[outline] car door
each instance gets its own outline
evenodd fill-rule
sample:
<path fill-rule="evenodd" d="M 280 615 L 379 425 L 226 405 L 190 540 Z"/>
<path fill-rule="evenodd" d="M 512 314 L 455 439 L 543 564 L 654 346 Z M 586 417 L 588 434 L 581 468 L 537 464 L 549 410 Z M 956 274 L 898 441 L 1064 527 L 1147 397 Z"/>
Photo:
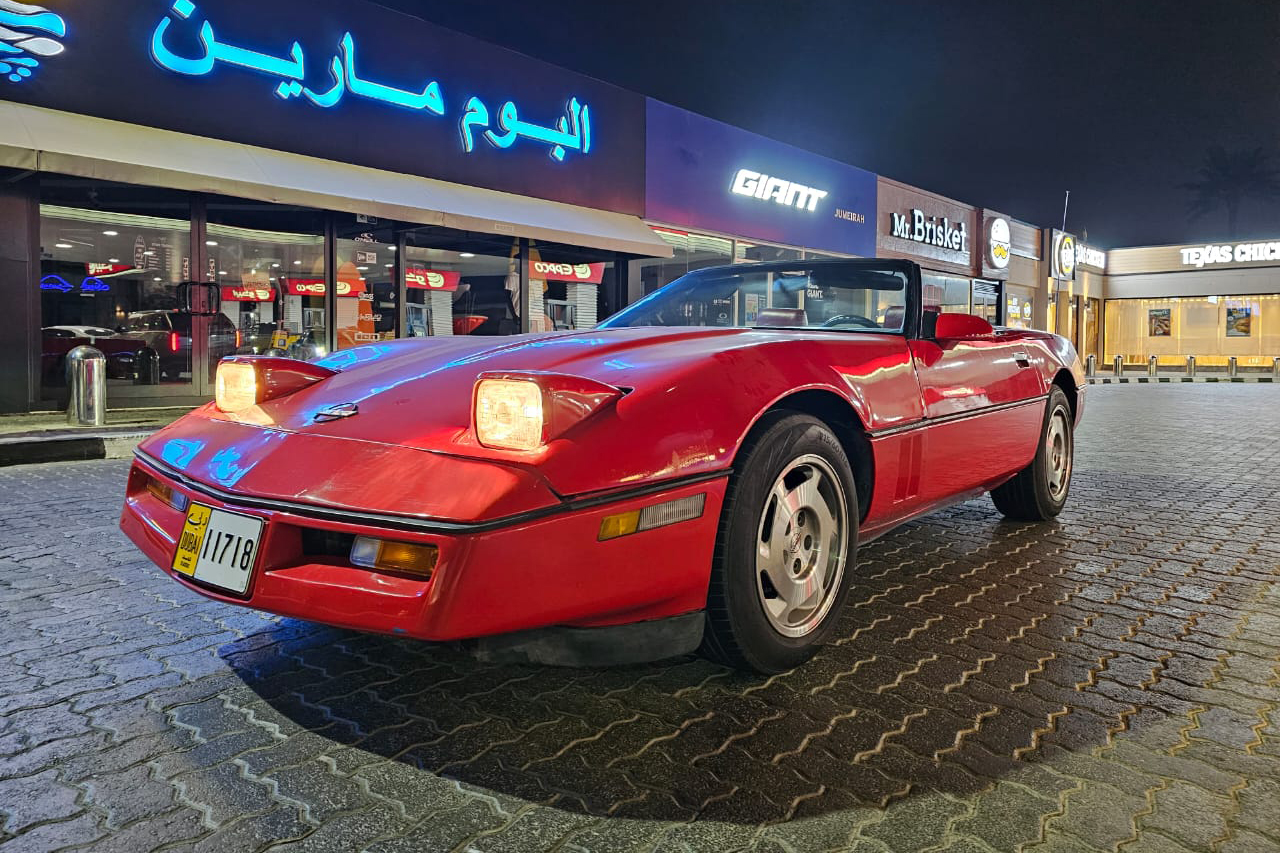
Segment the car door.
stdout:
<path fill-rule="evenodd" d="M 922 493 L 923 503 L 938 503 L 965 492 L 988 487 L 1006 475 L 1025 467 L 1034 455 L 1043 416 L 1046 387 L 1037 363 L 1040 354 L 1015 332 L 994 331 L 979 317 L 967 334 L 915 338 L 910 344 L 920 389 L 926 425 Z"/>

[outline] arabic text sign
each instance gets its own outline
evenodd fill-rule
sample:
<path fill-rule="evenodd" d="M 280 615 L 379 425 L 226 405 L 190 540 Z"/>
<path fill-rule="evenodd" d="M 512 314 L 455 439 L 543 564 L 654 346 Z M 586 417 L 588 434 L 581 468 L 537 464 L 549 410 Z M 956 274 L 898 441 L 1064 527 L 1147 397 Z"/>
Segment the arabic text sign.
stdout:
<path fill-rule="evenodd" d="M 222 301 L 263 302 L 274 301 L 274 290 L 267 288 L 224 286 L 222 290 Z"/>
<path fill-rule="evenodd" d="M 444 271 L 413 267 L 405 269 L 405 278 L 407 287 L 417 289 L 451 291 L 456 291 L 460 282 L 460 273 L 455 271 Z"/>
<path fill-rule="evenodd" d="M 635 131 L 643 123 L 643 97 L 363 0 L 158 0 L 154 3 L 113 3 L 108 0 L 79 0 L 62 12 L 68 30 L 83 37 L 66 40 L 66 49 L 39 69 L 38 86 L 5 84 L 6 99 L 360 165 L 637 215 L 643 210 L 643 141 Z M 228 121 L 242 115 L 257 115 L 254 121 Z"/>
<path fill-rule="evenodd" d="M 602 283 L 606 263 L 573 264 L 542 261 L 532 261 L 529 273 L 530 279 L 549 281 L 559 281 L 596 284 Z"/>
<path fill-rule="evenodd" d="M 326 283 L 320 279 L 311 279 L 289 278 L 284 280 L 285 291 L 288 295 L 301 296 L 324 296 L 327 291 Z M 365 283 L 361 280 L 339 280 L 336 287 L 337 297 L 347 297 L 356 296 L 365 291 Z"/>

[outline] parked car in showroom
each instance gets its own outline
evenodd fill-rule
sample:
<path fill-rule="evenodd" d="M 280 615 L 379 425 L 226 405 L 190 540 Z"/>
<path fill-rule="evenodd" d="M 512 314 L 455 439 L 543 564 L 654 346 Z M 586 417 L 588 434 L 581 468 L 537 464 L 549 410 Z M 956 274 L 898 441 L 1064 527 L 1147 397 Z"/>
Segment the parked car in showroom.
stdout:
<path fill-rule="evenodd" d="M 472 337 L 409 339 L 342 350 L 312 363 L 269 357 L 233 357 L 218 365 L 216 400 L 141 442 L 128 482 L 121 526 L 136 545 L 179 583 L 219 601 L 346 627 L 438 641 L 463 641 L 483 655 L 555 663 L 620 663 L 700 651 L 719 662 L 767 674 L 803 663 L 831 631 L 857 578 L 856 547 L 911 519 L 989 491 L 997 509 L 1010 518 L 1043 522 L 1056 516 L 1068 500 L 1075 430 L 1084 410 L 1084 369 L 1068 340 L 1045 332 L 993 328 L 984 319 L 923 304 L 920 269 L 899 260 L 810 260 L 737 265 L 693 271 L 591 329 L 485 340 Z"/>
<path fill-rule="evenodd" d="M 190 373 L 192 353 L 191 346 L 192 314 L 176 310 L 146 310 L 129 313 L 122 334 L 141 339 L 158 353 L 161 378 L 168 380 L 177 380 L 185 373 Z M 215 313 L 210 318 L 208 343 L 209 359 L 214 361 L 235 353 L 240 344 L 240 335 L 231 320 L 221 313 Z"/>

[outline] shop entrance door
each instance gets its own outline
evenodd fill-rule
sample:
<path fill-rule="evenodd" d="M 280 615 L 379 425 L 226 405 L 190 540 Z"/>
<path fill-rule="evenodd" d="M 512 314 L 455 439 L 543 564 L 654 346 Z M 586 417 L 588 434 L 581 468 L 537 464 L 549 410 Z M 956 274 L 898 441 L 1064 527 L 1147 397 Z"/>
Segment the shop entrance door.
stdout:
<path fill-rule="evenodd" d="M 972 284 L 971 299 L 972 306 L 971 313 L 986 320 L 994 326 L 1002 323 L 1001 311 L 1000 286 L 998 282 L 982 280 L 974 280 Z"/>

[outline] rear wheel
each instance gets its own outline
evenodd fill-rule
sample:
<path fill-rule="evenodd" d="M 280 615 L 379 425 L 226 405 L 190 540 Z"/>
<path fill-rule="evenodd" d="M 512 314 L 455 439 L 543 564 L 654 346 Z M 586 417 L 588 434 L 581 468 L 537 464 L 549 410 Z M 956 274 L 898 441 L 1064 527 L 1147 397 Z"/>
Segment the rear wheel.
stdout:
<path fill-rule="evenodd" d="M 1045 521 L 1057 516 L 1064 506 L 1068 495 L 1073 467 L 1074 443 L 1073 428 L 1074 420 L 1070 406 L 1065 394 L 1059 387 L 1053 386 L 1049 398 L 1036 455 L 1032 462 L 1012 479 L 992 491 L 991 496 L 997 510 L 1010 519 L 1026 521 Z"/>
<path fill-rule="evenodd" d="M 825 424 L 807 415 L 783 412 L 766 416 L 746 441 L 730 485 L 721 519 L 709 593 L 702 653 L 727 665 L 763 673 L 776 673 L 795 667 L 810 657 L 835 624 L 847 594 L 856 546 L 858 506 L 850 464 L 837 438 Z"/>

